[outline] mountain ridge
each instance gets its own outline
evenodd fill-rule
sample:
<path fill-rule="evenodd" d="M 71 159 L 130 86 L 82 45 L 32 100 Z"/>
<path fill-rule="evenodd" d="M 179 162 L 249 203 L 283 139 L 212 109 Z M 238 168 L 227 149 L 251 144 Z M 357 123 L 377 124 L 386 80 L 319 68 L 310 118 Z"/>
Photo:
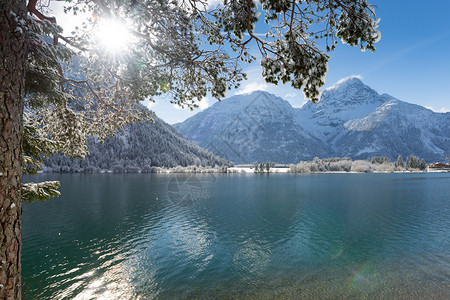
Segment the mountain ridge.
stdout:
<path fill-rule="evenodd" d="M 216 154 L 237 163 L 251 163 L 271 160 L 280 163 L 288 163 L 320 157 L 348 157 L 359 159 L 382 155 L 395 159 L 400 154 L 404 156 L 415 155 L 423 157 L 428 161 L 444 160 L 450 153 L 450 113 L 437 113 L 421 106 L 399 100 L 388 94 L 379 94 L 356 77 L 350 77 L 340 81 L 325 90 L 320 101 L 315 104 L 308 102 L 300 108 L 294 108 L 284 99 L 263 91 L 257 91 L 249 94 L 232 96 L 213 105 L 183 122 L 173 125 L 189 138 Z M 252 144 L 252 147 L 243 147 L 241 143 Z M 233 156 L 231 152 L 241 153 L 239 157 Z M 216 142 L 218 136 L 222 143 Z M 236 125 L 240 125 L 240 130 L 236 129 Z M 271 152 L 266 147 L 272 147 Z"/>

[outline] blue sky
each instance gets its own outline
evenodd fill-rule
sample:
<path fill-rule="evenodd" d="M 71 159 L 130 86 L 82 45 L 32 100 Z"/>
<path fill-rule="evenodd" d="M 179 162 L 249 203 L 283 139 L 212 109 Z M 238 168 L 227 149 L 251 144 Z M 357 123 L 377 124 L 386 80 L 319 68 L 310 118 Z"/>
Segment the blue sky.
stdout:
<path fill-rule="evenodd" d="M 381 20 L 379 26 L 382 36 L 381 40 L 376 44 L 377 51 L 373 53 L 369 51 L 361 52 L 358 47 L 339 44 L 336 50 L 330 53 L 331 58 L 324 88 L 332 85 L 340 79 L 351 76 L 360 76 L 363 82 L 373 88 L 380 93 L 387 93 L 401 100 L 417 104 L 442 112 L 450 111 L 450 29 L 448 13 L 450 9 L 450 1 L 386 0 L 368 1 L 375 6 L 377 15 Z M 302 92 L 294 89 L 287 85 L 267 85 L 261 76 L 261 68 L 258 60 L 249 65 L 243 65 L 244 69 L 248 75 L 249 80 L 243 82 L 238 90 L 229 91 L 228 96 L 258 89 L 266 90 L 287 100 L 295 107 L 301 107 L 305 101 Z M 156 114 L 170 124 L 182 121 L 198 112 L 199 110 L 192 112 L 187 109 L 182 109 L 171 104 L 168 99 L 159 99 L 156 103 L 149 105 Z M 210 96 L 200 102 L 201 108 L 204 109 L 218 101 Z M 255 32 L 262 31 L 262 26 L 258 26 Z M 58 19 L 64 22 L 65 17 Z"/>
<path fill-rule="evenodd" d="M 387 93 L 401 100 L 431 108 L 436 111 L 450 111 L 450 29 L 448 13 L 450 9 L 450 1 L 383 0 L 369 2 L 376 6 L 377 16 L 381 18 L 379 29 L 382 35 L 381 39 L 376 45 L 377 51 L 373 53 L 369 51 L 361 52 L 358 47 L 352 47 L 340 44 L 336 50 L 332 52 L 328 71 L 324 88 L 343 78 L 354 75 L 361 76 L 363 82 L 373 88 L 380 93 Z M 261 76 L 261 69 L 258 61 L 244 67 L 250 78 L 238 90 L 229 92 L 228 95 L 256 89 L 263 89 L 287 100 L 295 107 L 300 107 L 305 101 L 302 92 L 294 89 L 287 85 L 272 86 L 266 84 Z M 159 101 L 151 107 L 159 117 L 172 124 L 183 120 L 193 115 L 199 111 L 190 112 L 186 109 L 177 109 L 166 100 Z M 209 96 L 201 107 L 205 108 L 217 101 Z"/>

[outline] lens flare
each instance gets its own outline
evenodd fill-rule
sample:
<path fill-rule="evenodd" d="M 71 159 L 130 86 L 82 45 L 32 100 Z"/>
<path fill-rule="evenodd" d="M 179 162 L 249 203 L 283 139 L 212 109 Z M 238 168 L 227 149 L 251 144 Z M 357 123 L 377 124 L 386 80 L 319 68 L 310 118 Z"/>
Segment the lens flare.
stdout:
<path fill-rule="evenodd" d="M 107 51 L 113 54 L 117 54 L 126 50 L 127 46 L 130 41 L 130 34 L 127 26 L 124 22 L 112 20 L 104 20 L 99 22 L 98 30 L 97 35 L 100 45 Z"/>
<path fill-rule="evenodd" d="M 365 263 L 355 270 L 354 270 L 352 275 L 347 282 L 347 286 L 353 290 L 357 290 L 364 289 L 365 291 L 369 291 L 375 288 L 383 281 L 380 275 L 373 266 L 369 263 Z"/>

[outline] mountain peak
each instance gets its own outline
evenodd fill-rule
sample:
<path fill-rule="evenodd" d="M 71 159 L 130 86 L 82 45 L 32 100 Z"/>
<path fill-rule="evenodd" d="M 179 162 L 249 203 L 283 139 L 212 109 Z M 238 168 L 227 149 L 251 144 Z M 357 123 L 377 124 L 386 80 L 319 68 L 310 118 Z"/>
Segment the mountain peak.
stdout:
<path fill-rule="evenodd" d="M 249 98 L 254 99 L 259 96 L 265 96 L 270 97 L 279 98 L 279 97 L 273 94 L 266 91 L 260 90 L 256 90 L 246 93 L 239 93 L 227 99 L 236 98 L 241 98 L 239 99 L 245 98 Z"/>
<path fill-rule="evenodd" d="M 240 94 L 235 95 L 231 97 L 224 99 L 220 102 L 216 103 L 207 109 L 208 112 L 215 111 L 220 114 L 220 110 L 225 111 L 233 111 L 236 113 L 243 110 L 255 109 L 257 107 L 264 108 L 264 107 L 268 110 L 272 110 L 272 108 L 277 108 L 282 111 L 289 110 L 291 107 L 289 103 L 285 100 L 275 95 L 265 91 L 258 90 L 250 93 Z"/>
<path fill-rule="evenodd" d="M 243 93 L 237 94 L 235 95 L 250 95 L 255 94 L 253 95 L 262 94 L 268 94 L 272 95 L 270 93 L 262 90 L 255 90 L 247 93 Z"/>
<path fill-rule="evenodd" d="M 338 89 L 347 88 L 350 86 L 367 86 L 361 81 L 361 77 L 357 76 L 349 76 L 338 81 L 333 85 L 326 89 L 327 91 L 330 90 Z"/>
<path fill-rule="evenodd" d="M 349 105 L 359 105 L 363 103 L 377 103 L 378 105 L 383 102 L 378 93 L 370 87 L 362 82 L 359 77 L 355 76 L 351 76 L 340 80 L 330 87 L 325 90 L 322 95 L 319 105 L 322 101 L 322 105 L 328 104 L 328 105 L 332 104 L 334 106 L 343 106 L 349 108 Z"/>
<path fill-rule="evenodd" d="M 364 84 L 357 76 L 352 76 L 343 79 L 324 91 L 320 100 L 316 105 L 309 102 L 300 109 L 298 113 L 298 123 L 302 125 L 311 135 L 318 137 L 323 140 L 330 140 L 342 130 L 342 125 L 350 120 L 364 117 L 372 112 L 379 106 L 389 99 L 382 97 L 375 90 Z"/>

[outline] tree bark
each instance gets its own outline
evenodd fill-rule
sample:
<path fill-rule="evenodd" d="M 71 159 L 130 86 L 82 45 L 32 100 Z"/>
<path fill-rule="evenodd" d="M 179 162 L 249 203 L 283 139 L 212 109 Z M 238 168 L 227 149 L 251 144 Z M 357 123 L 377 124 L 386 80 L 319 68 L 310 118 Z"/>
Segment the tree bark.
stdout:
<path fill-rule="evenodd" d="M 22 123 L 25 85 L 25 76 L 27 53 L 26 4 L 26 0 L 0 0 L 0 299 L 21 299 L 21 214 L 22 210 L 21 199 L 22 159 Z"/>

